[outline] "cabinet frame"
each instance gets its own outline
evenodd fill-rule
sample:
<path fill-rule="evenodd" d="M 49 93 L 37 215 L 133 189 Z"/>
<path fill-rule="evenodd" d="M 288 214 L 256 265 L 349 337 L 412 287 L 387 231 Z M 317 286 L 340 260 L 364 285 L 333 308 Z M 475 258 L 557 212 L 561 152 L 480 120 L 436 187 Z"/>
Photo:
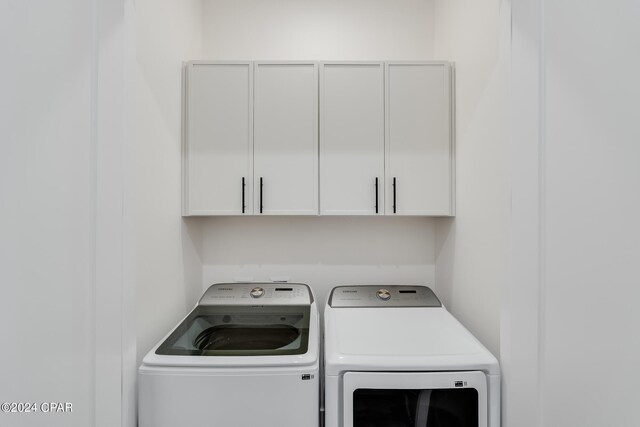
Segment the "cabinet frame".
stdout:
<path fill-rule="evenodd" d="M 455 65 L 448 61 L 282 61 L 267 61 L 198 60 L 183 62 L 182 73 L 182 147 L 181 151 L 182 157 L 182 216 L 231 216 L 262 215 L 385 216 L 454 216 L 456 208 L 456 106 Z M 321 178 L 322 141 L 324 126 L 323 107 L 324 65 L 379 65 L 382 76 L 383 138 L 383 165 L 378 184 L 378 214 L 344 209 L 322 213 L 322 176 Z M 315 131 L 313 135 L 315 143 L 316 161 L 313 166 L 315 210 L 306 210 L 294 211 L 282 210 L 259 214 L 259 190 L 256 186 L 257 178 L 255 172 L 255 110 L 257 69 L 261 65 L 310 65 L 314 66 L 316 88 L 314 100 Z M 394 214 L 390 208 L 393 198 L 391 167 L 390 114 L 389 104 L 390 98 L 389 67 L 396 65 L 437 65 L 447 67 L 446 82 L 449 94 L 447 101 L 449 128 L 449 210 L 428 210 Z M 189 136 L 192 128 L 189 117 L 191 85 L 189 80 L 190 70 L 196 65 L 240 65 L 248 67 L 248 151 L 245 202 L 247 208 L 244 213 L 216 210 L 190 210 L 189 199 L 190 175 L 189 168 Z M 243 188 L 238 181 L 239 192 Z"/>

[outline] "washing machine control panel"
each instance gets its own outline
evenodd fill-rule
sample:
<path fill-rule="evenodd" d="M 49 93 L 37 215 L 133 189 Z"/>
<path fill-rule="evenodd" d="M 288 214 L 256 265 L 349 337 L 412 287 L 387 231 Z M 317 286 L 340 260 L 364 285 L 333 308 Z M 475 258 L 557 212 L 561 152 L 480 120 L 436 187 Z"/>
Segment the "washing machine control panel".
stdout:
<path fill-rule="evenodd" d="M 211 285 L 200 299 L 199 305 L 309 305 L 313 301 L 311 293 L 308 286 L 304 284 L 294 283 L 281 283 L 266 282 L 262 283 L 222 283 Z"/>
<path fill-rule="evenodd" d="M 423 307 L 442 307 L 441 303 L 431 289 L 425 286 L 405 286 L 399 285 L 385 286 L 357 285 L 355 286 L 340 286 L 333 289 L 329 301 L 331 307 Z"/>

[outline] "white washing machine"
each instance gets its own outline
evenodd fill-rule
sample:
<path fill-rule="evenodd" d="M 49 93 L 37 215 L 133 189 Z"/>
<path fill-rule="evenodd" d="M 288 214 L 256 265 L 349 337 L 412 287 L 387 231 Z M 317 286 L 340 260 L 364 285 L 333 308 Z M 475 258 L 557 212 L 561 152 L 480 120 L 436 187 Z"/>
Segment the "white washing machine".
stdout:
<path fill-rule="evenodd" d="M 185 319 L 146 355 L 139 369 L 139 427 L 217 426 L 227 427 L 253 427 L 257 426 L 282 427 L 319 426 L 319 324 L 317 308 L 311 290 L 304 284 L 282 283 L 233 283 L 211 285 Z"/>
<path fill-rule="evenodd" d="M 444 308 L 430 288 L 423 286 L 339 286 L 331 292 L 325 311 L 325 427 L 500 427 L 500 374 L 498 362 L 488 350 Z"/>

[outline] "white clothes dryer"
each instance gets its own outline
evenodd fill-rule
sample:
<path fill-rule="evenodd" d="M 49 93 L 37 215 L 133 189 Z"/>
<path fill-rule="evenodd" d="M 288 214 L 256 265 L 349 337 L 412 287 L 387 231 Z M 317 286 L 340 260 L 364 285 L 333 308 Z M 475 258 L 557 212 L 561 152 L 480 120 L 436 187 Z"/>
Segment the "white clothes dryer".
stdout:
<path fill-rule="evenodd" d="M 308 285 L 289 283 L 231 283 L 211 285 L 193 310 L 162 340 L 145 356 L 139 370 L 139 427 L 217 426 L 250 427 L 258 426 L 281 427 L 319 426 L 319 324 L 317 307 Z"/>
<path fill-rule="evenodd" d="M 500 427 L 500 371 L 496 358 L 462 325 L 444 308 L 430 288 L 423 286 L 340 286 L 333 289 L 325 309 L 325 427 Z"/>

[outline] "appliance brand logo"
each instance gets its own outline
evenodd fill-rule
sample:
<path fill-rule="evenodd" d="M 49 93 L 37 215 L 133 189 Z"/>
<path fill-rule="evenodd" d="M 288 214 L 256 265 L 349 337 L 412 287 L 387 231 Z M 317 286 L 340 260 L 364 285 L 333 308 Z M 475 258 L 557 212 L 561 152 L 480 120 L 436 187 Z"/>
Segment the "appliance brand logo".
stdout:
<path fill-rule="evenodd" d="M 357 293 L 357 290 L 344 290 L 341 292 L 346 293 Z"/>
<path fill-rule="evenodd" d="M 219 291 L 231 291 L 234 289 L 232 288 L 218 288 Z"/>
<path fill-rule="evenodd" d="M 312 374 L 302 374 L 302 377 L 301 377 L 303 381 L 306 380 L 310 380 L 314 378 L 314 375 Z"/>

